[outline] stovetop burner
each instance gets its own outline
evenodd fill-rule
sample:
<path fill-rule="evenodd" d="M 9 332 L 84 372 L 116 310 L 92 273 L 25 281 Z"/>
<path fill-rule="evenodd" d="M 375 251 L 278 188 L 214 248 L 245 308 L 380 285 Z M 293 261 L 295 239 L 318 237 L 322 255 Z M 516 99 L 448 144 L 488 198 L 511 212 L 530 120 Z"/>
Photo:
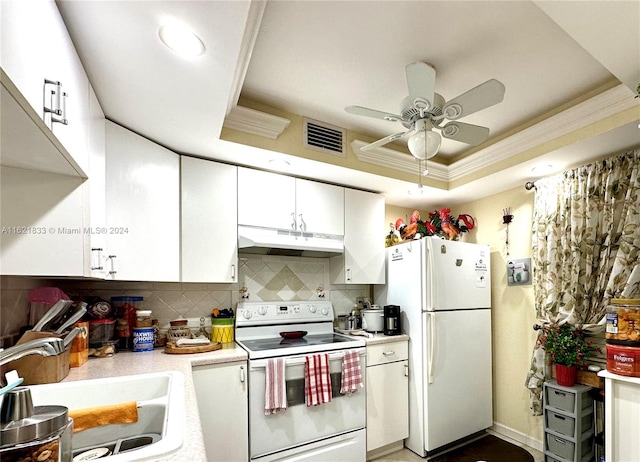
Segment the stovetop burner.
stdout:
<path fill-rule="evenodd" d="M 334 313 L 331 301 L 289 301 L 267 302 L 238 302 L 235 336 L 236 342 L 248 352 L 250 359 L 254 359 L 305 354 L 335 350 L 361 347 L 365 346 L 365 341 L 340 334 L 334 333 L 333 325 Z M 304 331 L 308 333 L 300 338 L 282 338 L 281 332 Z"/>
<path fill-rule="evenodd" d="M 245 347 L 252 351 L 259 351 L 307 346 L 310 347 L 315 346 L 328 345 L 353 341 L 351 338 L 337 334 L 321 334 L 319 335 L 308 335 L 302 338 L 295 339 L 277 338 L 269 338 L 249 340 L 245 340 L 242 342 Z"/>

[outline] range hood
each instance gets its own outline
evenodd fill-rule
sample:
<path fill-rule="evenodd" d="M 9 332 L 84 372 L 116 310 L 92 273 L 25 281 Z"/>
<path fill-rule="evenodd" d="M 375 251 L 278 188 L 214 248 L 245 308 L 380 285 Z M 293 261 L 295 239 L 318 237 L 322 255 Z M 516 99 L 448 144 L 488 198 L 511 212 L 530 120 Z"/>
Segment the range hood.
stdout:
<path fill-rule="evenodd" d="M 328 257 L 342 254 L 344 250 L 343 236 L 279 229 L 242 225 L 238 225 L 238 234 L 239 252 L 269 255 L 320 257 Z"/>

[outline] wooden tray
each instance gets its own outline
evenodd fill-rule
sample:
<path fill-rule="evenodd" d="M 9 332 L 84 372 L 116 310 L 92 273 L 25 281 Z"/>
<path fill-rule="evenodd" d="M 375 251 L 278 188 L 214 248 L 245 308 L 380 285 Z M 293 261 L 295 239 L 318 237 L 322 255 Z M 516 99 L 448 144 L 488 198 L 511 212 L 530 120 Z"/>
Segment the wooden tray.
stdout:
<path fill-rule="evenodd" d="M 165 353 L 170 354 L 189 354 L 207 352 L 214 351 L 222 348 L 221 344 L 217 342 L 212 342 L 206 345 L 191 346 L 187 346 L 177 347 L 175 343 L 169 341 L 165 347 Z"/>

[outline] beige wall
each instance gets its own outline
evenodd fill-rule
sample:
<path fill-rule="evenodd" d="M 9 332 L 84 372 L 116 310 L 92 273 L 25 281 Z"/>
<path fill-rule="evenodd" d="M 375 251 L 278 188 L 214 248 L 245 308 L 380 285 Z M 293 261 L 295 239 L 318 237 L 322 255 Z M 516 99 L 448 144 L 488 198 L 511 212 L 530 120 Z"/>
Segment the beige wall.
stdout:
<path fill-rule="evenodd" d="M 532 348 L 535 342 L 535 333 L 532 328 L 535 321 L 533 286 L 507 286 L 507 274 L 506 263 L 509 258 L 531 258 L 531 230 L 533 214 L 533 192 L 522 187 L 518 188 L 455 207 L 455 213 L 468 213 L 476 219 L 477 228 L 464 237 L 469 241 L 489 244 L 491 248 L 493 325 L 494 421 L 498 431 L 503 430 L 516 433 L 530 444 L 541 441 L 543 435 L 542 418 L 532 416 L 529 407 L 529 395 L 524 384 L 530 361 Z M 503 209 L 511 206 L 513 220 L 509 227 L 509 256 L 505 245 L 506 229 L 502 219 Z"/>

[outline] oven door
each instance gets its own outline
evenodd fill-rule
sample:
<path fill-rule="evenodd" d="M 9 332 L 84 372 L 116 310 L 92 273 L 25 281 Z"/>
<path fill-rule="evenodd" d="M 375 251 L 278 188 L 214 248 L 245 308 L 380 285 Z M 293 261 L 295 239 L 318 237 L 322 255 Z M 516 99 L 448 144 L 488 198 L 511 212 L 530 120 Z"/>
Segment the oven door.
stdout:
<path fill-rule="evenodd" d="M 304 377 L 305 363 L 305 355 L 286 357 L 285 378 L 286 382 L 288 406 L 287 410 L 271 415 L 264 415 L 265 397 L 265 369 L 267 360 L 250 360 L 249 375 L 249 399 L 250 455 L 252 460 L 263 456 L 342 434 L 366 428 L 366 397 L 364 388 L 350 395 L 340 395 L 341 369 L 343 353 L 339 351 L 329 353 L 330 370 L 332 385 L 332 401 L 318 406 L 307 407 L 304 401 L 305 393 L 305 381 Z M 359 348 L 363 383 L 366 383 L 366 348 Z"/>

